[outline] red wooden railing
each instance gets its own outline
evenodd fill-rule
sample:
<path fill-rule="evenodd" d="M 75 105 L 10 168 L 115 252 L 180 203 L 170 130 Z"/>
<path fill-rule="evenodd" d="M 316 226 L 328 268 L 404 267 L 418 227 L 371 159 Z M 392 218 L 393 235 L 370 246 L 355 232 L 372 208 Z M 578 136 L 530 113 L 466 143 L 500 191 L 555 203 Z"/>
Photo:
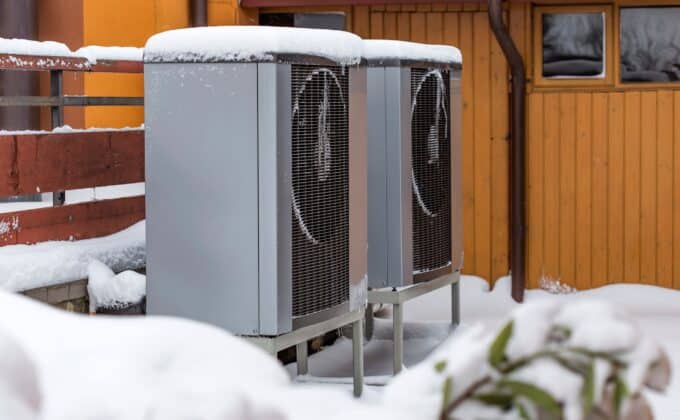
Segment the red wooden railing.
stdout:
<path fill-rule="evenodd" d="M 0 197 L 33 194 L 37 192 L 60 192 L 65 190 L 132 183 L 144 181 L 144 130 L 82 131 L 0 135 Z M 56 199 L 53 207 L 0 214 L 0 246 L 15 244 L 27 244 L 53 240 L 77 240 L 109 235 L 145 218 L 144 197 L 138 196 L 66 205 Z M 143 105 L 143 98 L 131 97 L 64 96 L 62 88 L 63 72 L 143 73 L 143 63 L 130 61 L 100 61 L 93 65 L 83 58 L 73 57 L 52 57 L 0 54 L 0 70 L 50 72 L 50 96 L 28 96 L 0 97 L 0 106 L 39 106 L 50 107 L 52 111 L 52 126 L 63 125 L 63 106 L 128 105 Z"/>

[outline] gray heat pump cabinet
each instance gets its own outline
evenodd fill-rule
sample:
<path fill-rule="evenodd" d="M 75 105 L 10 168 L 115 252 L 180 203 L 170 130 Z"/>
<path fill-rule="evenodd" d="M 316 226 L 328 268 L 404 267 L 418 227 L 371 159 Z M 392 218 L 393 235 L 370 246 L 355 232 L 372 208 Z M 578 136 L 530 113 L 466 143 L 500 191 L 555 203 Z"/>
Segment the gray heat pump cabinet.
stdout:
<path fill-rule="evenodd" d="M 372 304 L 391 304 L 393 311 L 393 372 L 398 373 L 403 367 L 403 303 L 441 287 L 451 286 L 452 325 L 457 325 L 460 317 L 459 278 L 463 258 L 462 245 L 461 175 L 460 153 L 461 131 L 461 101 L 460 78 L 462 63 L 460 52 L 452 47 L 383 40 L 364 41 L 364 53 L 368 66 L 367 76 L 368 82 L 369 238 L 367 336 L 372 337 Z"/>
<path fill-rule="evenodd" d="M 151 38 L 145 50 L 145 97 L 148 313 L 174 315 L 210 323 L 242 336 L 275 337 L 363 310 L 366 302 L 366 90 L 365 68 L 359 65 L 361 58 L 361 39 L 341 31 L 255 27 L 214 27 L 170 31 Z"/>
<path fill-rule="evenodd" d="M 458 50 L 452 47 L 378 40 L 365 42 L 365 54 L 368 61 L 369 201 L 369 288 L 397 288 L 427 281 L 460 269 L 463 261 L 462 239 L 460 143 L 461 139 L 461 98 L 460 85 L 461 63 Z"/>

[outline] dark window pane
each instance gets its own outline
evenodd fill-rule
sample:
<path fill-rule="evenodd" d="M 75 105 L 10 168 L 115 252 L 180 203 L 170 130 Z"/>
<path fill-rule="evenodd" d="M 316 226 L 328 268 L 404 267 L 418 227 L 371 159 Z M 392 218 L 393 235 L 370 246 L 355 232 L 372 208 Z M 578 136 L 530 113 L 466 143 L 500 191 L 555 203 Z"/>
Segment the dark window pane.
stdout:
<path fill-rule="evenodd" d="M 319 29 L 324 29 L 345 30 L 345 18 L 344 14 L 338 13 L 295 13 L 295 27 Z"/>
<path fill-rule="evenodd" d="M 295 27 L 321 29 L 345 30 L 345 15 L 340 13 L 264 13 L 259 15 L 259 24 L 265 26 L 274 26 Z"/>
<path fill-rule="evenodd" d="M 543 77 L 604 77 L 604 15 L 600 13 L 549 13 L 543 15 Z"/>
<path fill-rule="evenodd" d="M 259 15 L 259 24 L 263 26 L 273 26 L 294 27 L 294 14 L 290 13 L 264 13 Z"/>
<path fill-rule="evenodd" d="M 680 7 L 660 7 L 656 8 L 627 8 L 621 10 L 621 76 L 623 82 L 667 82 L 680 81 Z"/>

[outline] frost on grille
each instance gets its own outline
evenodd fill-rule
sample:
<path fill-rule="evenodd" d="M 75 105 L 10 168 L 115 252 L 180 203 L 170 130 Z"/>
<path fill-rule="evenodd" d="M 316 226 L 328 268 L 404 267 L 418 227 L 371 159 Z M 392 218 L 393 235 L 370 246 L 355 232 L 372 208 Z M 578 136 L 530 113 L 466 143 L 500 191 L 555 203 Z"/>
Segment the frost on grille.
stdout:
<path fill-rule="evenodd" d="M 292 65 L 292 247 L 293 316 L 303 316 L 341 304 L 349 299 L 349 150 L 348 71 L 341 67 L 322 67 L 310 65 Z"/>
<path fill-rule="evenodd" d="M 449 73 L 445 71 L 413 68 L 411 72 L 412 171 L 411 175 L 412 193 L 413 263 L 414 274 L 422 274 L 451 265 L 451 222 L 450 137 L 450 98 Z"/>

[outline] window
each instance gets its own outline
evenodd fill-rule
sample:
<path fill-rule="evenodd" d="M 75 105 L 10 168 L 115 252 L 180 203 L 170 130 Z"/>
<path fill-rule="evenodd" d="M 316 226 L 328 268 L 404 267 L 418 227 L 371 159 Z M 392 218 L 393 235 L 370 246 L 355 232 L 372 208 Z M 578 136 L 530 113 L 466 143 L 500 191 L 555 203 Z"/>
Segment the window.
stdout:
<path fill-rule="evenodd" d="M 605 73 L 604 62 L 605 41 L 604 32 L 605 18 L 602 13 L 545 13 L 543 17 L 542 33 L 543 37 L 543 77 L 594 77 L 603 78 Z"/>
<path fill-rule="evenodd" d="M 305 28 L 326 29 L 345 30 L 345 15 L 341 12 L 336 13 L 260 13 L 259 20 L 260 25 L 275 26 L 300 27 Z"/>
<path fill-rule="evenodd" d="M 647 7 L 645 8 L 621 8 L 620 13 L 620 50 L 621 82 L 625 83 L 664 82 L 680 82 L 680 7 Z"/>
<path fill-rule="evenodd" d="M 611 27 L 611 6 L 549 6 L 535 8 L 535 43 L 534 72 L 536 85 L 603 85 L 612 83 L 613 68 L 611 68 L 612 38 L 609 34 Z"/>

